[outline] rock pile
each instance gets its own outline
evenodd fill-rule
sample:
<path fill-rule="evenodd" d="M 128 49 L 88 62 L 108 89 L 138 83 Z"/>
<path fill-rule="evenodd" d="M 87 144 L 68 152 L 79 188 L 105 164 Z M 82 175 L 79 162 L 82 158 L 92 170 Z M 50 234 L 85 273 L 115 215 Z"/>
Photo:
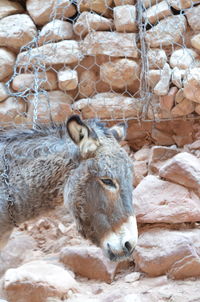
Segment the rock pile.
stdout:
<path fill-rule="evenodd" d="M 0 102 L 3 102 L 0 107 L 1 122 L 6 122 L 10 121 L 18 123 L 32 120 L 33 109 L 39 120 L 48 122 L 50 108 L 56 121 L 61 121 L 71 113 L 70 106 L 72 110 L 78 110 L 85 118 L 97 116 L 104 119 L 138 118 L 143 108 L 139 87 L 141 78 L 145 76 L 145 80 L 149 87 L 147 92 L 151 94 L 151 104 L 146 116 L 149 120 L 156 118 L 162 119 L 176 118 L 192 114 L 197 117 L 200 113 L 200 105 L 199 92 L 200 88 L 199 31 L 200 26 L 198 17 L 200 5 L 195 5 L 196 1 L 142 1 L 138 7 L 134 1 L 78 0 L 74 2 L 66 0 L 59 2 L 53 0 L 49 1 L 27 0 L 25 8 L 16 1 L 2 0 L 0 6 Z M 143 36 L 147 45 L 146 53 L 141 47 L 142 38 L 138 39 L 139 28 L 143 28 Z M 54 111 L 63 112 L 63 103 L 60 99 L 61 92 L 66 95 L 67 110 L 62 114 L 58 114 Z M 51 102 L 51 90 L 57 98 L 57 105 Z M 140 67 L 144 65 L 144 58 L 147 59 L 147 71 Z M 9 90 L 4 86 L 9 80 Z M 45 104 L 49 98 L 49 109 Z M 47 113 L 45 117 L 42 116 L 45 109 Z M 26 103 L 25 107 L 20 105 L 21 102 Z"/>
<path fill-rule="evenodd" d="M 134 301 L 145 302 L 165 301 L 165 297 L 173 297 L 173 302 L 179 302 L 184 291 L 185 295 L 182 301 L 188 302 L 192 295 L 194 301 L 200 299 L 200 282 L 194 279 L 200 276 L 200 248 L 199 244 L 200 228 L 200 191 L 199 187 L 200 175 L 200 155 L 199 151 L 200 139 L 182 148 L 161 146 L 145 146 L 135 153 L 131 153 L 134 163 L 134 183 L 133 200 L 139 228 L 139 242 L 131 260 L 119 264 L 111 262 L 103 255 L 101 250 L 83 239 L 79 236 L 72 218 L 66 209 L 61 208 L 46 218 L 42 217 L 34 221 L 26 223 L 14 232 L 13 236 L 0 255 L 0 297 L 10 302 L 59 302 L 63 301 L 76 302 L 80 301 L 91 302 L 105 302 L 114 300 L 120 302 Z M 194 277 L 192 281 L 181 281 L 179 280 Z"/>

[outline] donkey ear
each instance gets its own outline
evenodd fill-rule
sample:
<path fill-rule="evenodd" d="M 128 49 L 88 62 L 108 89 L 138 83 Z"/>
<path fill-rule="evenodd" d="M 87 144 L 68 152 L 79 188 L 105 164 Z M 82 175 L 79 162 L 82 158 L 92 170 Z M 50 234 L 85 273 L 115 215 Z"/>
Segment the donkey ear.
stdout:
<path fill-rule="evenodd" d="M 118 142 L 119 142 L 125 139 L 126 138 L 127 128 L 127 124 L 125 123 L 120 123 L 114 126 L 109 129 L 110 130 L 112 134 Z"/>
<path fill-rule="evenodd" d="M 66 125 L 70 137 L 73 141 L 75 144 L 79 146 L 82 157 L 88 157 L 88 155 L 95 152 L 99 145 L 98 137 L 97 137 L 96 133 L 85 124 L 78 115 L 72 115 L 68 120 Z"/>

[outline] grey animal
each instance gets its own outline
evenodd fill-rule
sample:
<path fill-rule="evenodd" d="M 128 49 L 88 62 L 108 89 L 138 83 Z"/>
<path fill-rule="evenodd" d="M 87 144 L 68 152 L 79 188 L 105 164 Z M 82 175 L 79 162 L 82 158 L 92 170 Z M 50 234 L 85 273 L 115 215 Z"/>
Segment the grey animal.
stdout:
<path fill-rule="evenodd" d="M 63 124 L 54 124 L 50 126 L 38 125 L 36 129 L 30 129 L 0 130 L 0 137 L 0 231 L 0 249 L 5 245 L 15 225 L 41 215 L 63 203 L 71 209 L 77 225 L 78 230 L 82 235 L 96 245 L 102 248 L 107 257 L 114 261 L 119 261 L 130 256 L 136 246 L 138 234 L 136 221 L 132 203 L 132 163 L 126 151 L 120 146 L 119 141 L 125 136 L 126 128 L 124 124 L 119 124 L 109 128 L 94 120 L 85 122 L 77 115 L 73 115 Z"/>

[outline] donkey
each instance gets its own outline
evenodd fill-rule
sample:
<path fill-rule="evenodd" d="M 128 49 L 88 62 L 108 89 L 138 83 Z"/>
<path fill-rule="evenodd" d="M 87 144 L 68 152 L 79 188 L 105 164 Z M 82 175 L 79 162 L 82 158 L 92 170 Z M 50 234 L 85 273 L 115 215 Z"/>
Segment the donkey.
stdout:
<path fill-rule="evenodd" d="M 136 246 L 138 234 L 136 221 L 132 203 L 132 163 L 126 151 L 120 146 L 119 141 L 125 137 L 126 128 L 124 124 L 120 124 L 107 128 L 99 122 L 92 120 L 85 122 L 77 115 L 73 115 L 64 124 L 53 124 L 49 126 L 39 125 L 34 129 L 16 129 L 0 131 L 0 218 L 0 248 L 5 245 L 15 225 L 41 215 L 63 203 L 72 210 L 78 229 L 82 236 L 101 248 L 105 254 L 110 260 L 119 261 L 130 256 Z"/>

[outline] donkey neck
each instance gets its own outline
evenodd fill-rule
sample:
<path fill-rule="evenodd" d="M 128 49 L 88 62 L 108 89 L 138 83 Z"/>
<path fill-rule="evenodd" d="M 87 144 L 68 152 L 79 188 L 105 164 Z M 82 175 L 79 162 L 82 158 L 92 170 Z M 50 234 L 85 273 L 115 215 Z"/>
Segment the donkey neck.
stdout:
<path fill-rule="evenodd" d="M 13 216 L 18 224 L 42 214 L 50 210 L 63 203 L 63 187 L 68 178 L 71 171 L 73 169 L 79 164 L 79 154 L 78 149 L 67 136 L 61 137 L 54 135 L 42 135 L 37 137 L 31 136 L 29 133 L 28 139 L 26 135 L 18 136 L 17 139 L 10 140 L 6 147 L 7 158 L 9 166 L 9 181 L 11 185 L 11 192 L 6 192 L 5 187 L 3 189 L 6 195 L 11 194 L 14 201 Z M 7 195 L 5 196 L 4 202 L 6 206 Z"/>

